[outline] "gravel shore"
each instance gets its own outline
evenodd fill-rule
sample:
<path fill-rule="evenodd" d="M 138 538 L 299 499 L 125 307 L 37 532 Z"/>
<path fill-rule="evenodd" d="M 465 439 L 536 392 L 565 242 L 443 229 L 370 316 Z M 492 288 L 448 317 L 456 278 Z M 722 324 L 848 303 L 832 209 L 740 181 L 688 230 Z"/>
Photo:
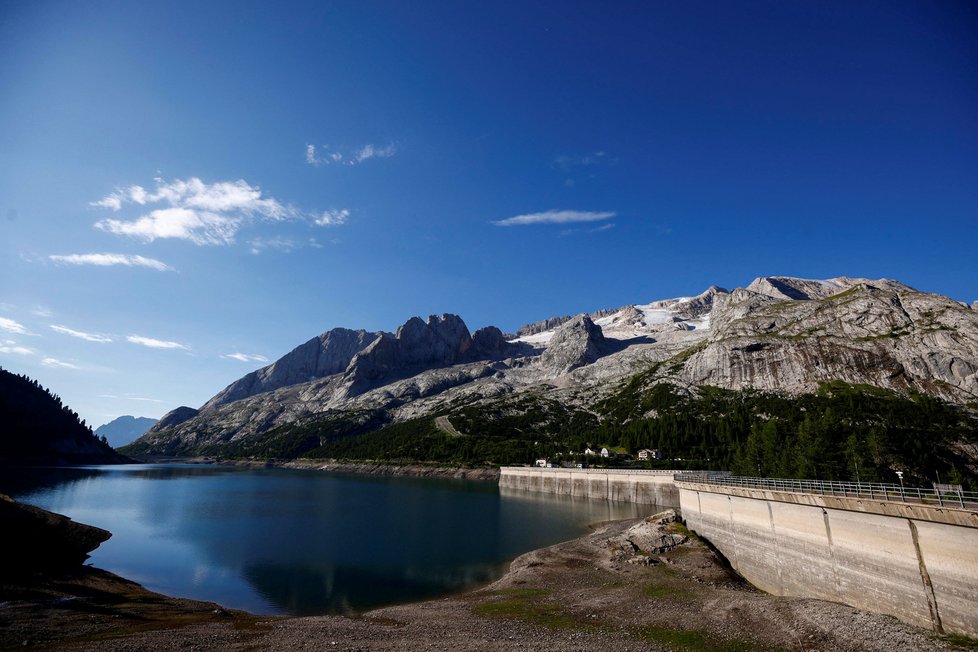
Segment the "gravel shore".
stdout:
<path fill-rule="evenodd" d="M 507 574 L 489 586 L 450 598 L 382 608 L 359 615 L 292 618 L 263 617 L 224 609 L 215 604 L 164 597 L 106 572 L 88 567 L 70 577 L 34 581 L 30 586 L 0 585 L 0 649 L 29 647 L 81 650 L 187 649 L 192 650 L 563 650 L 715 650 L 733 652 L 756 650 L 800 650 L 892 652 L 896 650 L 964 650 L 928 631 L 838 604 L 814 600 L 780 598 L 756 591 L 728 569 L 707 546 L 693 538 L 664 552 L 633 551 L 624 540 L 644 524 L 642 519 L 601 524 L 581 538 L 525 554 L 515 560 Z M 685 541 L 686 533 L 680 524 L 669 524 L 667 530 Z"/>

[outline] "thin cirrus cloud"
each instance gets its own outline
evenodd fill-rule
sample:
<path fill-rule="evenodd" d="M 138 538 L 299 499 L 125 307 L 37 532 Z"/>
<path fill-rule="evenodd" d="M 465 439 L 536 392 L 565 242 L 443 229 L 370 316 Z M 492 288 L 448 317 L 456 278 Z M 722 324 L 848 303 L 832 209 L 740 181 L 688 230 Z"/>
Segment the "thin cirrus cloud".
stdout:
<path fill-rule="evenodd" d="M 159 260 L 138 255 L 133 255 L 110 253 L 92 253 L 88 254 L 50 255 L 49 258 L 52 262 L 73 265 L 112 266 L 144 267 L 160 271 L 171 271 L 171 267 Z"/>
<path fill-rule="evenodd" d="M 112 338 L 104 335 L 87 333 L 82 331 L 75 330 L 61 325 L 50 325 L 51 330 L 66 335 L 91 342 L 100 343 L 109 343 L 113 341 Z"/>
<path fill-rule="evenodd" d="M 524 214 L 493 221 L 492 224 L 503 227 L 539 224 L 561 224 L 593 222 L 615 218 L 618 213 L 607 211 L 598 212 L 594 211 L 552 210 L 543 212 Z"/>
<path fill-rule="evenodd" d="M 27 330 L 25 326 L 12 319 L 0 317 L 0 329 L 10 333 L 19 334 L 27 334 Z"/>
<path fill-rule="evenodd" d="M 126 400 L 159 403 L 163 403 L 164 401 L 160 399 L 150 398 L 127 394 L 122 396 L 110 394 L 101 394 L 97 397 L 102 398 L 120 400 Z"/>
<path fill-rule="evenodd" d="M 390 158 L 396 154 L 397 148 L 393 142 L 385 146 L 380 146 L 372 144 L 366 144 L 345 154 L 339 151 L 329 151 L 329 145 L 323 145 L 320 151 L 314 144 L 306 144 L 305 157 L 307 164 L 317 167 L 325 165 L 338 164 L 351 166 L 360 164 L 368 160 L 378 158 Z"/>
<path fill-rule="evenodd" d="M 62 361 L 52 357 L 47 357 L 42 360 L 41 364 L 46 367 L 53 368 L 71 369 L 76 370 L 80 368 L 76 365 L 68 362 Z"/>
<path fill-rule="evenodd" d="M 158 349 L 181 350 L 190 350 L 189 346 L 178 342 L 161 340 L 153 338 L 136 335 L 130 335 L 126 338 L 128 342 L 151 348 Z"/>
<path fill-rule="evenodd" d="M 9 340 L 0 341 L 0 354 L 8 354 L 28 356 L 34 354 L 34 351 L 30 348 L 18 345 L 16 341 Z"/>
<path fill-rule="evenodd" d="M 236 360 L 242 362 L 261 362 L 265 363 L 269 362 L 267 357 L 257 354 L 249 354 L 238 352 L 227 354 L 220 356 L 223 358 Z"/>

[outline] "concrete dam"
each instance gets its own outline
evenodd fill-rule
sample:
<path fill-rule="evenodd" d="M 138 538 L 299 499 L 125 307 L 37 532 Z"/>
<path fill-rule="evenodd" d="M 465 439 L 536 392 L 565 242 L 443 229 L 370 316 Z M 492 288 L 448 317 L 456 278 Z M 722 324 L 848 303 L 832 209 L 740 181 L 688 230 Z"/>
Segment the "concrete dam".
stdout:
<path fill-rule="evenodd" d="M 851 485 L 840 483 L 741 478 L 713 474 L 605 469 L 559 469 L 509 467 L 501 469 L 500 487 L 581 497 L 680 507 L 687 526 L 712 544 L 748 582 L 771 594 L 842 602 L 863 610 L 892 615 L 906 622 L 942 632 L 978 637 L 978 495 L 948 500 L 933 492 L 888 485 Z"/>
<path fill-rule="evenodd" d="M 522 467 L 501 467 L 499 482 L 500 488 L 581 497 L 591 499 L 620 501 L 671 507 L 679 507 L 679 492 L 672 478 L 678 471 L 558 468 Z"/>

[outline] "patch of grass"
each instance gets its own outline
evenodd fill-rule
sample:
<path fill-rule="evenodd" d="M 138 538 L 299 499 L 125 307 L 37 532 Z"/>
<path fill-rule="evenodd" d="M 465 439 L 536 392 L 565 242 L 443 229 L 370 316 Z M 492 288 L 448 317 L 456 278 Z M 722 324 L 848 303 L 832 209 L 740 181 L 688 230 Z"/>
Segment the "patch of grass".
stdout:
<path fill-rule="evenodd" d="M 530 588 L 512 588 L 508 589 L 503 589 L 495 592 L 500 595 L 504 595 L 515 598 L 521 598 L 525 599 L 543 597 L 549 596 L 552 592 L 552 591 L 546 589 Z"/>
<path fill-rule="evenodd" d="M 966 635 L 952 633 L 938 636 L 939 639 L 965 650 L 978 651 L 978 639 L 973 638 Z"/>
<path fill-rule="evenodd" d="M 702 542 L 701 538 L 694 532 L 690 530 L 683 524 L 679 522 L 672 522 L 666 528 L 666 532 L 689 537 L 690 540 L 698 542 Z"/>
<path fill-rule="evenodd" d="M 665 599 L 684 600 L 691 597 L 691 592 L 688 588 L 657 584 L 647 585 L 641 588 L 643 595 L 653 599 Z"/>
<path fill-rule="evenodd" d="M 560 605 L 552 602 L 542 601 L 551 594 L 549 590 L 527 588 L 523 589 L 507 589 L 496 592 L 497 595 L 504 596 L 508 599 L 482 603 L 473 607 L 473 613 L 490 618 L 515 619 L 552 629 L 565 630 L 599 631 L 599 627 L 578 621 L 573 615 L 564 611 Z"/>
<path fill-rule="evenodd" d="M 653 625 L 649 625 L 639 630 L 639 636 L 646 641 L 658 643 L 678 652 L 694 652 L 704 650 L 719 652 L 752 652 L 756 650 L 770 650 L 769 646 L 762 647 L 752 641 L 745 639 L 723 639 L 702 631 L 677 629 Z"/>

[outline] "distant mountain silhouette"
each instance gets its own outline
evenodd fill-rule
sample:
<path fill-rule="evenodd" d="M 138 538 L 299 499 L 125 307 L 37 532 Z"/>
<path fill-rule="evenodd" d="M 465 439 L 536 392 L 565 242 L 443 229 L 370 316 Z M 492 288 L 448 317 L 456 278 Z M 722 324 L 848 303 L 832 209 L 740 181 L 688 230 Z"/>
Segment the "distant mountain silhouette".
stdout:
<path fill-rule="evenodd" d="M 94 431 L 97 436 L 104 436 L 114 449 L 130 443 L 142 435 L 150 428 L 157 423 L 156 419 L 145 417 L 136 417 L 129 415 L 124 415 L 98 427 Z"/>
<path fill-rule="evenodd" d="M 0 465 L 37 464 L 93 464 L 126 463 L 128 459 L 117 453 L 104 441 L 98 438 L 79 416 L 62 402 L 60 398 L 25 375 L 16 375 L 0 368 Z"/>

